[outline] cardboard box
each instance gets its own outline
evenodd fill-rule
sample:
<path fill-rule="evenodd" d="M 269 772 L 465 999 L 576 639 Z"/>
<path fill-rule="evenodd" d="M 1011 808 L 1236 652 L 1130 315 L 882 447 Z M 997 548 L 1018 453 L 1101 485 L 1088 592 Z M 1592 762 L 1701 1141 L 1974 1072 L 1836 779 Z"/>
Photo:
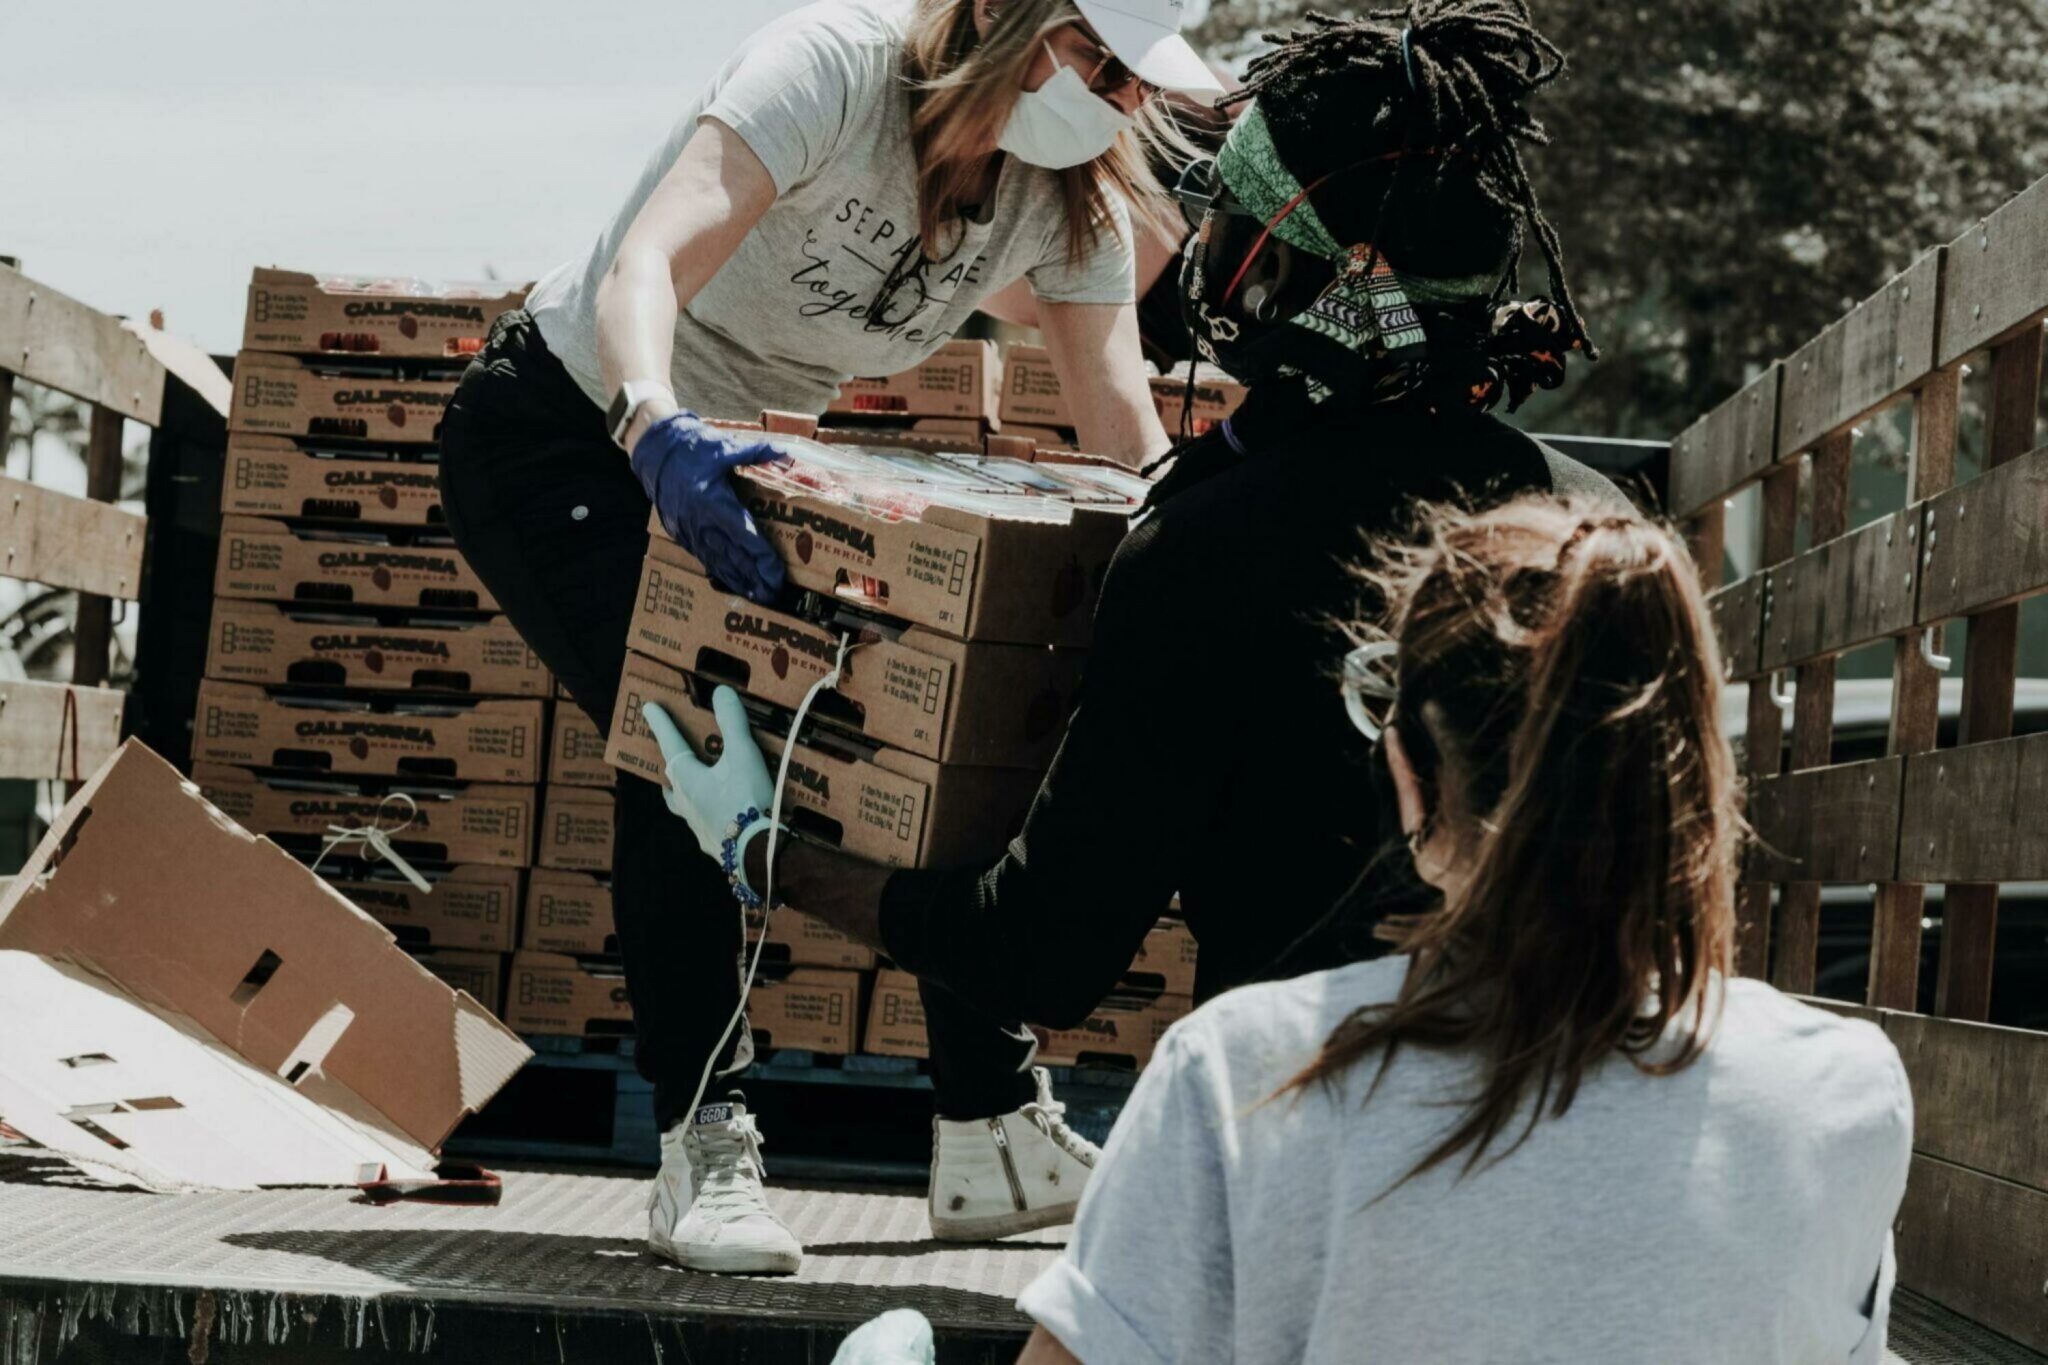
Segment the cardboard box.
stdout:
<path fill-rule="evenodd" d="M 358 366 L 248 351 L 237 359 L 229 424 L 230 431 L 386 443 L 428 444 L 438 441 L 441 418 L 455 391 L 459 375 L 448 371 L 432 374 L 410 372 L 408 367 Z"/>
<path fill-rule="evenodd" d="M 1094 602 L 1109 561 L 1128 528 L 1128 510 L 1055 506 L 1055 520 L 1034 519 L 1049 503 L 1010 495 L 981 499 L 984 511 L 932 503 L 911 516 L 896 507 L 878 511 L 852 506 L 827 494 L 792 491 L 785 475 L 772 465 L 736 469 L 736 489 L 760 530 L 779 550 L 794 585 L 960 638 L 1051 645 L 1087 645 L 1092 633 Z M 817 431 L 813 421 L 769 413 L 769 425 L 776 433 L 808 437 Z M 913 488 L 905 487 L 905 506 L 920 499 Z M 657 519 L 650 517 L 650 533 L 663 535 Z"/>
<path fill-rule="evenodd" d="M 436 778 L 499 783 L 530 783 L 540 781 L 546 703 L 535 700 L 419 700 L 408 697 L 336 698 L 209 680 L 202 683 L 193 737 L 193 761 L 338 773 Z"/>
<path fill-rule="evenodd" d="M 873 1055 L 924 1058 L 930 1056 L 927 1026 L 917 977 L 894 968 L 881 970 L 875 977 L 862 1050 Z"/>
<path fill-rule="evenodd" d="M 1130 969 L 1125 975 L 1126 982 L 1152 992 L 1175 996 L 1193 996 L 1198 956 L 1196 940 L 1183 920 L 1169 918 L 1160 920 L 1147 934 Z"/>
<path fill-rule="evenodd" d="M 413 861 L 524 867 L 532 861 L 538 805 L 534 788 L 477 784 L 429 784 L 301 776 L 259 775 L 244 769 L 201 762 L 194 765 L 193 777 L 205 798 L 246 827 L 309 857 L 318 853 L 331 828 L 375 825 L 391 832 L 391 844 L 403 856 Z M 329 860 L 329 866 L 361 855 L 338 851 Z"/>
<path fill-rule="evenodd" d="M 547 780 L 554 784 L 610 788 L 616 784 L 616 770 L 604 761 L 605 738 L 574 700 L 559 702 L 555 707 L 547 768 Z"/>
<path fill-rule="evenodd" d="M 529 874 L 527 897 L 521 929 L 521 946 L 527 949 L 582 956 L 617 956 L 619 949 L 613 916 L 612 890 L 608 879 L 590 873 L 543 868 Z"/>
<path fill-rule="evenodd" d="M 1057 428 L 1072 428 L 1074 424 L 1072 413 L 1063 394 L 1059 377 L 1045 348 L 1019 344 L 1008 348 L 1003 360 L 1003 376 L 999 415 L 1007 433 L 1011 422 Z"/>
<path fill-rule="evenodd" d="M 851 379 L 827 408 L 827 413 L 993 421 L 998 412 L 997 393 L 1001 367 L 995 343 L 984 340 L 952 340 L 941 346 L 939 350 L 912 369 L 891 377 Z"/>
<path fill-rule="evenodd" d="M 521 874 L 518 869 L 475 865 L 440 868 L 415 867 L 431 884 L 431 891 L 421 891 L 389 864 L 331 857 L 320 868 L 321 875 L 344 896 L 394 932 L 399 943 L 413 952 L 430 947 L 507 954 L 515 948 L 521 903 Z"/>
<path fill-rule="evenodd" d="M 1086 655 L 1082 650 L 964 642 L 918 626 L 899 629 L 853 619 L 829 628 L 716 590 L 685 551 L 664 537 L 653 537 L 627 642 L 637 653 L 793 709 L 815 682 L 833 669 L 841 630 L 857 631 L 839 686 L 820 695 L 811 714 L 841 729 L 942 762 L 1044 769 L 1050 763 L 1077 698 Z"/>
<path fill-rule="evenodd" d="M 432 285 L 416 280 L 324 275 L 259 267 L 251 279 L 242 345 L 245 350 L 305 354 L 462 360 L 480 351 L 492 319 L 523 304 L 527 289 L 495 283 Z"/>
<path fill-rule="evenodd" d="M 344 532 L 292 526 L 267 519 L 233 516 L 223 518 L 214 593 L 219 598 L 464 611 L 496 611 L 499 605 L 444 533 L 393 530 L 384 533 Z"/>
<path fill-rule="evenodd" d="M 1016 423 L 1004 423 L 1003 435 L 1029 442 L 1034 448 L 1069 452 L 1078 450 L 1077 436 L 1072 428 Z"/>
<path fill-rule="evenodd" d="M 1215 366 L 1203 364 L 1197 368 L 1192 417 L 1195 434 L 1200 435 L 1235 412 L 1246 396 L 1246 387 Z M 1178 435 L 1187 388 L 1185 370 L 1178 374 L 1152 376 L 1150 384 L 1162 423 L 1170 435 Z"/>
<path fill-rule="evenodd" d="M 437 462 L 417 450 L 347 449 L 300 442 L 290 437 L 235 433 L 229 436 L 222 488 L 222 512 L 232 514 L 420 526 L 445 524 Z"/>
<path fill-rule="evenodd" d="M 834 928 L 795 909 L 784 907 L 767 918 L 767 944 L 760 957 L 764 966 L 813 966 L 860 971 L 872 970 L 878 961 L 876 952 Z M 746 942 L 753 945 L 761 941 L 763 914 L 759 911 L 748 910 Z"/>
<path fill-rule="evenodd" d="M 466 992 L 496 1016 L 502 1016 L 508 957 L 506 953 L 444 948 L 421 948 L 410 950 L 415 959 L 438 979 L 455 989 Z"/>
<path fill-rule="evenodd" d="M 222 599 L 215 605 L 205 674 L 211 679 L 259 684 L 294 684 L 388 690 L 433 691 L 545 699 L 553 695 L 553 677 L 506 618 L 463 619 L 394 613 L 338 612 L 311 606 L 279 605 Z"/>
<path fill-rule="evenodd" d="M 757 1054 L 779 1049 L 800 1049 L 828 1055 L 850 1055 L 858 1049 L 862 976 L 858 972 L 799 967 L 779 977 L 758 976 L 748 999 L 748 1022 L 755 1039 Z"/>
<path fill-rule="evenodd" d="M 550 784 L 546 787 L 537 859 L 540 867 L 607 873 L 611 872 L 614 823 L 614 795 L 609 791 Z"/>
<path fill-rule="evenodd" d="M 1030 770 L 943 766 L 919 756 L 866 744 L 809 727 L 797 749 L 784 799 L 784 821 L 809 837 L 870 861 L 897 866 L 924 866 L 974 862 L 997 856 L 1020 825 L 1039 786 L 1040 776 Z M 702 754 L 717 733 L 707 688 L 694 688 L 684 673 L 629 653 L 607 754 L 608 761 L 625 771 L 666 785 L 659 747 L 640 714 L 643 702 L 660 703 Z M 787 717 L 750 701 L 756 718 L 755 735 L 773 768 L 778 764 L 784 741 L 770 727 L 787 724 Z"/>
<path fill-rule="evenodd" d="M 1109 997 L 1080 1027 L 1064 1030 L 1035 1029 L 1041 1039 L 1037 1060 L 1044 1065 L 1095 1066 L 1111 1069 L 1140 1070 L 1146 1065 L 1167 1029 L 1194 1008 L 1190 997 L 1163 995 L 1148 999 L 1119 996 Z"/>
<path fill-rule="evenodd" d="M 390 933 L 274 845 L 236 826 L 157 756 L 132 739 L 90 779 L 61 813 L 0 906 L 0 1109 L 15 1130 L 92 1170 L 160 1189 L 352 1184 L 362 1163 L 384 1164 L 393 1175 L 425 1178 L 433 1168 L 433 1152 L 461 1120 L 484 1104 L 531 1054 L 476 1001 L 443 985 L 396 948 Z"/>
<path fill-rule="evenodd" d="M 583 1037 L 631 1035 L 633 1018 L 622 969 L 615 963 L 596 962 L 560 954 L 522 950 L 512 958 L 503 1014 L 506 1025 L 519 1033 Z"/>

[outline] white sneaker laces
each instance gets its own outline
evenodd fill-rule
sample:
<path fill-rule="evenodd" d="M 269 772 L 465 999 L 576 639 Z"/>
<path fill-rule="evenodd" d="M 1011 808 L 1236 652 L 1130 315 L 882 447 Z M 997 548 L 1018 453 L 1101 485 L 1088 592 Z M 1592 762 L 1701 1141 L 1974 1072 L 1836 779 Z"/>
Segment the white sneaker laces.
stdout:
<path fill-rule="evenodd" d="M 1042 1090 L 1040 1100 L 1023 1105 L 1020 1112 L 1068 1154 L 1092 1169 L 1099 1156 L 1099 1148 L 1069 1127 L 1065 1121 L 1066 1105 L 1062 1102 L 1051 1098 L 1049 1091 Z"/>
<path fill-rule="evenodd" d="M 765 1171 L 760 1153 L 761 1137 L 749 1117 L 692 1130 L 689 1136 L 693 1162 L 700 1168 L 696 1204 L 707 1214 L 735 1217 L 756 1213 L 772 1216 L 763 1194 Z"/>

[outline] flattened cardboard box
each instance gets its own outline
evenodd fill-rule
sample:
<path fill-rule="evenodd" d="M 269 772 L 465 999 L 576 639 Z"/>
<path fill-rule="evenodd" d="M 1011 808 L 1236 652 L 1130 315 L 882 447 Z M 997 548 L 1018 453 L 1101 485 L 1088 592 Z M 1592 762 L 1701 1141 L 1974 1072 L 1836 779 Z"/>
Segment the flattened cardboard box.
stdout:
<path fill-rule="evenodd" d="M 452 988 L 465 992 L 482 1004 L 495 1016 L 503 1016 L 504 985 L 509 957 L 507 953 L 447 948 L 422 948 L 411 950 L 413 957 L 429 972 Z"/>
<path fill-rule="evenodd" d="M 1147 934 L 1125 979 L 1153 991 L 1175 996 L 1190 996 L 1194 993 L 1198 956 L 1196 940 L 1184 921 L 1176 919 L 1162 919 Z"/>
<path fill-rule="evenodd" d="M 610 788 L 616 785 L 616 771 L 604 759 L 605 738 L 576 702 L 567 699 L 555 705 L 547 769 L 547 781 L 563 785 Z"/>
<path fill-rule="evenodd" d="M 546 787 L 538 853 L 538 865 L 548 868 L 608 873 L 611 869 L 615 811 L 614 795 L 609 791 L 551 784 Z"/>
<path fill-rule="evenodd" d="M 761 956 L 764 965 L 812 966 L 860 971 L 872 970 L 878 961 L 876 952 L 827 924 L 786 906 L 767 918 L 767 945 Z M 756 909 L 748 911 L 746 940 L 750 945 L 759 943 L 762 936 L 762 913 Z"/>
<path fill-rule="evenodd" d="M 521 946 L 525 949 L 583 956 L 616 956 L 619 950 L 614 924 L 612 894 L 609 881 L 591 873 L 540 867 L 529 875 L 527 898 L 521 929 Z"/>
<path fill-rule="evenodd" d="M 497 700 L 406 703 L 412 709 L 395 711 L 382 702 L 375 711 L 356 701 L 335 703 L 243 684 L 203 681 L 193 737 L 194 761 L 364 775 L 426 777 L 511 784 L 537 782 L 540 776 L 545 703 L 537 700 Z"/>
<path fill-rule="evenodd" d="M 410 280 L 385 281 L 257 267 L 251 280 L 242 346 L 245 351 L 460 360 L 480 351 L 493 318 L 522 304 L 527 289 L 491 284 L 433 286 Z"/>
<path fill-rule="evenodd" d="M 351 372 L 347 366 L 250 351 L 237 360 L 229 429 L 237 432 L 395 443 L 436 443 L 442 416 L 454 393 L 459 376 L 449 373 L 430 376 L 381 372 Z"/>
<path fill-rule="evenodd" d="M 615 964 L 596 963 L 561 954 L 522 950 L 512 958 L 503 1014 L 507 1026 L 520 1033 L 572 1036 L 622 1035 L 632 1032 L 632 1013 L 622 969 Z"/>
<path fill-rule="evenodd" d="M 196 762 L 192 774 L 206 799 L 249 829 L 295 847 L 316 851 L 331 828 L 376 825 L 388 831 L 394 848 L 408 859 L 521 868 L 532 863 L 538 806 L 535 788 L 480 784 L 433 790 L 419 785 L 292 776 L 264 776 L 239 768 Z M 392 789 L 408 794 L 410 806 L 389 796 Z M 329 862 L 350 857 L 338 851 Z"/>
<path fill-rule="evenodd" d="M 73 798 L 19 876 L 0 913 L 0 1113 L 28 1137 L 89 1167 L 160 1189 L 352 1184 L 361 1163 L 380 1162 L 395 1175 L 426 1177 L 436 1148 L 463 1117 L 479 1109 L 531 1054 L 476 1001 L 451 990 L 401 953 L 386 930 L 273 844 L 237 826 L 157 756 L 131 740 Z"/>
<path fill-rule="evenodd" d="M 1045 348 L 1020 344 L 1009 347 L 1004 356 L 999 416 L 1007 432 L 1011 423 L 1032 424 L 1045 427 L 1070 428 L 1075 426 L 1071 409 L 1063 393 L 1060 379 Z"/>
<path fill-rule="evenodd" d="M 398 459 L 389 451 L 325 450 L 304 446 L 290 437 L 234 433 L 229 436 L 222 492 L 223 513 L 415 526 L 445 525 L 436 463 L 413 451 Z"/>
<path fill-rule="evenodd" d="M 430 947 L 507 954 L 515 948 L 522 901 L 520 870 L 469 864 L 437 870 L 417 869 L 431 884 L 431 891 L 422 891 L 382 860 L 367 863 L 330 858 L 322 867 L 322 877 L 356 905 L 391 930 L 410 952 Z"/>
<path fill-rule="evenodd" d="M 1182 996 L 1161 996 L 1146 1001 L 1112 996 L 1077 1028 L 1062 1030 L 1035 1029 L 1041 1039 L 1037 1061 L 1049 1065 L 1079 1065 L 1096 1064 L 1143 1069 L 1170 1025 L 1192 1012 L 1192 999 Z"/>
<path fill-rule="evenodd" d="M 533 650 L 505 618 L 391 620 L 368 614 L 339 613 L 314 606 L 259 603 L 222 599 L 215 604 L 205 677 L 256 684 L 296 684 L 390 690 L 419 690 L 534 698 L 551 698 L 554 680 Z"/>
<path fill-rule="evenodd" d="M 810 494 L 791 493 L 754 469 L 735 470 L 739 495 L 759 528 L 778 550 L 795 585 L 964 639 L 1083 647 L 1091 638 L 1094 602 L 1109 562 L 1128 528 L 1128 511 L 1075 507 L 1065 522 L 1040 521 L 932 505 L 916 516 L 895 519 Z M 771 413 L 770 428 L 790 435 L 812 436 L 816 424 Z M 663 535 L 657 519 L 650 518 L 650 532 Z"/>
<path fill-rule="evenodd" d="M 876 626 L 857 634 L 837 688 L 820 694 L 812 715 L 877 742 L 946 763 L 1043 769 L 1049 765 L 1077 697 L 1087 654 L 1082 650 L 964 642 L 919 626 L 895 631 Z M 627 644 L 641 654 L 794 710 L 815 681 L 831 672 L 839 650 L 836 631 L 717 590 L 683 549 L 664 537 L 652 537 Z"/>
<path fill-rule="evenodd" d="M 755 1036 L 757 1052 L 775 1049 L 801 1049 L 829 1055 L 852 1055 L 858 1048 L 862 975 L 856 972 L 800 966 L 779 977 L 758 976 L 748 999 L 748 1025 Z"/>
<path fill-rule="evenodd" d="M 863 1051 L 874 1055 L 924 1058 L 930 1056 L 927 1025 L 917 977 L 895 969 L 884 969 L 876 975 L 864 1034 Z"/>
<path fill-rule="evenodd" d="M 278 521 L 229 515 L 223 519 L 214 591 L 217 598 L 462 611 L 497 611 L 499 604 L 445 536 L 393 535 L 369 539 L 295 528 Z"/>
<path fill-rule="evenodd" d="M 897 866 L 923 866 L 970 862 L 997 855 L 1020 826 L 1040 783 L 1039 775 L 1028 770 L 942 766 L 920 756 L 839 739 L 820 729 L 808 729 L 797 749 L 785 798 L 785 822 L 809 836 L 874 862 Z M 684 674 L 663 664 L 629 653 L 606 757 L 619 769 L 666 785 L 666 776 L 658 745 L 640 713 L 644 702 L 659 702 L 702 755 L 711 752 L 717 729 L 706 689 L 700 706 Z M 772 768 L 778 763 L 784 741 L 759 723 L 773 716 L 758 716 L 754 733 Z"/>
<path fill-rule="evenodd" d="M 912 369 L 890 377 L 849 379 L 827 409 L 827 413 L 995 421 L 1000 363 L 995 343 L 984 340 L 953 340 Z"/>

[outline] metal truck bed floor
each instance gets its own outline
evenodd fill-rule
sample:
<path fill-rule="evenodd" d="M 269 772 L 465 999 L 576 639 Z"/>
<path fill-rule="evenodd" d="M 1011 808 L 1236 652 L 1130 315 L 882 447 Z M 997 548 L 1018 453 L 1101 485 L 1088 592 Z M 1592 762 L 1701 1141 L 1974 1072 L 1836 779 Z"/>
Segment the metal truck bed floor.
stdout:
<path fill-rule="evenodd" d="M 165 1196 L 95 1187 L 50 1158 L 0 1151 L 0 1365 L 45 1365 L 58 1360 L 184 1362 L 406 1358 L 508 1361 L 801 1361 L 822 1365 L 850 1327 L 896 1305 L 920 1308 L 939 1329 L 941 1362 L 1008 1363 L 1029 1325 L 1012 1307 L 1016 1295 L 1056 1253 L 1065 1229 L 977 1247 L 944 1247 L 929 1240 L 921 1197 L 823 1188 L 772 1188 L 769 1199 L 808 1248 L 802 1274 L 781 1279 L 699 1276 L 645 1255 L 639 1240 L 644 1179 L 630 1176 L 507 1170 L 503 1203 L 493 1208 L 364 1205 L 346 1191 L 302 1190 Z M 2041 1365 L 2044 1359 L 1908 1293 L 1894 1302 L 1892 1349 L 1906 1365 Z"/>

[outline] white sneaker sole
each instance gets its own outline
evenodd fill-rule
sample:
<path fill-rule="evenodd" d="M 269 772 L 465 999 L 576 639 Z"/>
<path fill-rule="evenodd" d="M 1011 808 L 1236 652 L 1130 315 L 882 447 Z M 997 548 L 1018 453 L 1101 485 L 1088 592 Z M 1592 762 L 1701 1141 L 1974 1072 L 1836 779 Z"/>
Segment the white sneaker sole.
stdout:
<path fill-rule="evenodd" d="M 708 1273 L 780 1275 L 800 1272 L 803 1257 L 801 1251 L 781 1251 L 764 1248 L 730 1247 L 694 1247 L 680 1249 L 667 1239 L 650 1233 L 647 1244 L 653 1253 L 686 1269 Z"/>
<path fill-rule="evenodd" d="M 928 1211 L 933 1238 L 942 1241 L 973 1242 L 993 1240 L 1071 1223 L 1079 1207 L 1077 1200 L 1035 1209 L 971 1217 L 944 1216 Z"/>

